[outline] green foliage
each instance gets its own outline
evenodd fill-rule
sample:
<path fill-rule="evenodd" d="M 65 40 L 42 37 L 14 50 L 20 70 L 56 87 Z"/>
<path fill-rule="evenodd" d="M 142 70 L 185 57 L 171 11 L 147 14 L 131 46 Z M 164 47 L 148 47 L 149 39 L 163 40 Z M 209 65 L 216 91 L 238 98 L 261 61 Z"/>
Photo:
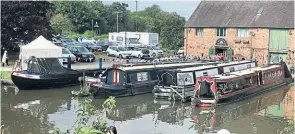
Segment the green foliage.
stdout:
<path fill-rule="evenodd" d="M 103 39 L 104 38 L 108 38 L 108 34 L 104 34 L 99 36 L 94 36 L 94 40 Z"/>
<path fill-rule="evenodd" d="M 88 30 L 84 32 L 82 36 L 85 37 L 92 37 L 96 34 L 90 30 Z"/>
<path fill-rule="evenodd" d="M 11 72 L 9 71 L 1 71 L 0 73 L 1 79 L 8 80 L 12 79 L 11 78 Z"/>
<path fill-rule="evenodd" d="M 57 33 L 61 34 L 66 33 L 73 30 L 73 27 L 67 16 L 66 16 L 62 14 L 55 14 L 51 19 L 51 26 L 55 31 Z"/>
<path fill-rule="evenodd" d="M 103 134 L 107 133 L 108 129 L 107 128 L 107 124 L 106 119 L 107 119 L 106 115 L 111 112 L 116 105 L 115 104 L 116 102 L 114 97 L 109 97 L 102 105 L 102 110 L 98 110 L 91 104 L 92 100 L 88 99 L 86 99 L 80 102 L 79 104 L 79 108 L 76 112 L 78 117 L 78 119 L 76 122 L 77 124 L 75 128 L 75 133 L 78 134 Z M 97 115 L 97 119 L 94 121 L 92 125 L 87 124 L 89 120 L 90 117 L 94 115 Z M 70 132 L 60 132 L 60 130 L 56 128 L 54 129 L 53 129 L 51 133 L 56 134 L 67 134 Z"/>
<path fill-rule="evenodd" d="M 172 49 L 177 49 L 182 46 L 184 42 L 184 38 L 183 27 L 185 23 L 185 18 L 178 15 L 178 14 L 174 13 L 170 13 L 162 11 L 158 5 L 154 5 L 152 6 L 147 8 L 143 11 L 141 11 L 137 13 L 130 13 L 129 15 L 129 19 L 131 24 L 134 25 L 134 22 L 137 17 L 138 25 L 138 31 L 152 32 L 159 33 L 159 43 L 163 48 Z"/>
<path fill-rule="evenodd" d="M 16 42 L 20 42 L 21 40 L 26 41 L 31 41 L 35 39 L 41 35 L 48 39 L 52 39 L 54 32 L 50 25 L 50 19 L 52 15 L 54 9 L 54 5 L 47 1 L 40 1 L 36 2 L 32 1 L 1 1 L 1 45 L 7 47 L 11 45 L 17 45 Z"/>
<path fill-rule="evenodd" d="M 78 41 L 79 36 L 80 37 L 78 34 L 74 34 L 70 37 L 73 39 L 77 41 Z"/>

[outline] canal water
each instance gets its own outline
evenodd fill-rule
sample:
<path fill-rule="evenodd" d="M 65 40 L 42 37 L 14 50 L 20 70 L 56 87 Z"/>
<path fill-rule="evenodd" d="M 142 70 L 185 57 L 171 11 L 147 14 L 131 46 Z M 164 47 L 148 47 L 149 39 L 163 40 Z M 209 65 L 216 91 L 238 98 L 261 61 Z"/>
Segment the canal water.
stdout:
<path fill-rule="evenodd" d="M 287 119 L 293 119 L 294 107 L 294 87 L 284 87 L 241 101 L 224 105 L 211 109 L 190 108 L 190 103 L 174 103 L 166 101 L 154 101 L 152 94 L 148 94 L 130 97 L 120 98 L 116 98 L 116 106 L 112 114 L 108 115 L 108 121 L 109 125 L 115 126 L 120 134 L 201 134 L 207 132 L 217 131 L 221 129 L 228 129 L 231 133 L 244 134 L 274 134 L 288 126 Z M 4 124 L 5 134 L 47 134 L 54 126 L 63 131 L 65 131 L 73 126 L 77 118 L 76 112 L 79 102 L 83 98 L 74 98 L 70 96 L 70 91 L 80 87 L 58 89 L 25 91 L 26 90 L 18 90 L 12 87 L 1 87 L 1 93 L 2 101 L 1 110 L 2 124 Z M 93 99 L 93 105 L 100 109 L 104 99 Z"/>

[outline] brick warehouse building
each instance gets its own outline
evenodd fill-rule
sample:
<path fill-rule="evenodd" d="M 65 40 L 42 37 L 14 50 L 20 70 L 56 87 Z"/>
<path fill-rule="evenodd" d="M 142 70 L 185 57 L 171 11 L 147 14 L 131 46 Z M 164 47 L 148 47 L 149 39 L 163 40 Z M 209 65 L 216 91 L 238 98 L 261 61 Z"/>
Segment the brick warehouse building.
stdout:
<path fill-rule="evenodd" d="M 273 63 L 282 59 L 287 62 L 288 65 L 294 65 L 294 1 L 201 1 L 185 25 L 184 29 L 185 36 L 184 41 L 185 55 L 204 56 L 222 54 L 226 56 L 230 59 L 233 57 L 243 57 L 246 59 L 251 59 L 251 51 L 254 59 L 257 59 L 259 65 L 266 63 Z"/>

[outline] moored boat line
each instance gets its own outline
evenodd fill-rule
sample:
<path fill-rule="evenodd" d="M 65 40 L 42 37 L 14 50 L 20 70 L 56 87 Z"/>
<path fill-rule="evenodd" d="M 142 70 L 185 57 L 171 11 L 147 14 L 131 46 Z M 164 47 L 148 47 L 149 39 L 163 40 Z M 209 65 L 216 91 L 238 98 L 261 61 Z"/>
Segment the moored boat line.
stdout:
<path fill-rule="evenodd" d="M 177 100 L 181 99 L 183 101 L 190 99 L 193 94 L 195 83 L 197 78 L 201 76 L 210 76 L 219 74 L 228 73 L 232 71 L 237 71 L 246 69 L 256 67 L 256 61 L 252 61 L 244 60 L 245 61 L 240 61 L 225 63 L 221 63 L 214 65 L 210 65 L 193 67 L 183 68 L 173 69 L 167 70 L 163 75 L 162 74 L 158 83 L 154 88 L 154 96 L 157 98 L 163 98 L 171 100 L 172 99 Z"/>
<path fill-rule="evenodd" d="M 257 67 L 244 70 L 240 71 L 231 72 L 226 74 L 220 74 L 211 76 L 207 76 L 199 77 L 196 81 L 195 89 L 194 94 L 192 98 L 192 106 L 213 106 L 225 100 L 237 98 L 244 96 L 250 95 L 270 88 L 275 88 L 286 85 L 292 82 L 293 80 L 289 71 L 286 66 L 287 65 L 283 62 L 279 65 L 272 65 L 265 67 Z"/>

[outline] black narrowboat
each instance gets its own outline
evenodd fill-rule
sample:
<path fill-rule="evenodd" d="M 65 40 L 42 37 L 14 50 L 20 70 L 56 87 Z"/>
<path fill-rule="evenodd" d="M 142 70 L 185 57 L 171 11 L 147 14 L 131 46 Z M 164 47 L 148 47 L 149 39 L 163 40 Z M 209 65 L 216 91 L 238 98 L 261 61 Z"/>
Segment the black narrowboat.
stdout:
<path fill-rule="evenodd" d="M 98 88 L 96 94 L 95 92 L 94 96 L 99 96 L 103 97 L 114 96 L 120 97 L 121 96 L 127 96 L 146 93 L 151 93 L 153 89 L 153 88 L 158 81 L 159 79 L 158 77 L 163 73 L 165 69 L 169 69 L 187 67 L 207 65 L 218 64 L 215 62 L 195 62 L 191 63 L 182 63 L 166 64 L 150 65 L 130 66 L 120 65 L 116 67 L 106 70 L 102 77 L 106 77 L 102 80 L 98 81 L 89 81 L 93 88 Z"/>
<path fill-rule="evenodd" d="M 263 67 L 257 67 L 244 70 L 210 76 L 203 76 L 196 79 L 194 94 L 192 98 L 192 105 L 194 106 L 207 107 L 214 106 L 225 100 L 229 100 L 253 94 L 271 88 L 271 89 L 280 87 L 288 84 L 294 81 L 284 61 L 280 65 L 271 65 Z"/>
<path fill-rule="evenodd" d="M 73 70 L 63 67 L 57 58 L 33 58 L 29 60 L 28 61 L 28 68 L 27 70 L 19 71 L 13 71 L 11 75 L 11 79 L 16 86 L 20 89 L 42 89 L 58 87 L 62 87 L 71 85 L 75 85 L 79 84 L 79 80 L 77 79 L 83 74 L 81 72 Z"/>
<path fill-rule="evenodd" d="M 253 61 L 246 60 L 242 61 L 238 61 L 225 63 L 221 63 L 213 65 L 200 66 L 184 68 L 180 68 L 168 70 L 160 76 L 160 79 L 158 83 L 154 88 L 153 93 L 154 91 L 154 96 L 156 99 L 163 98 L 168 98 L 168 99 L 172 97 L 177 100 L 183 97 L 185 97 L 185 99 L 189 98 L 190 99 L 194 92 L 195 83 L 197 78 L 201 76 L 211 76 L 219 74 L 226 73 L 233 71 L 237 71 L 255 67 L 257 66 L 256 61 Z M 183 94 L 181 93 L 184 92 Z"/>

